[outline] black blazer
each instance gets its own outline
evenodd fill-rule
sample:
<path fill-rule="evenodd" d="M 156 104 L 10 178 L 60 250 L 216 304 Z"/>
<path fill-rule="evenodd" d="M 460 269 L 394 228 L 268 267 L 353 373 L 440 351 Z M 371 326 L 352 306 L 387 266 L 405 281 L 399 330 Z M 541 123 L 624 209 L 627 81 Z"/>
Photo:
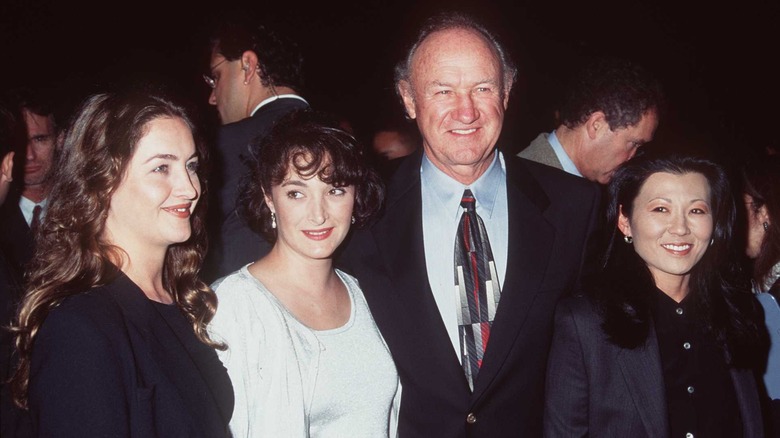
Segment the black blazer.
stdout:
<path fill-rule="evenodd" d="M 545 437 L 604 437 L 669 438 L 669 430 L 664 381 L 657 336 L 651 323 L 645 345 L 634 349 L 621 348 L 608 341 L 601 327 L 602 318 L 585 297 L 562 300 L 556 311 L 554 336 L 548 366 L 545 404 L 544 433 Z M 743 424 L 743 438 L 763 438 L 761 411 L 755 379 L 751 371 L 731 369 L 731 374 Z"/>
<path fill-rule="evenodd" d="M 204 278 L 210 282 L 235 271 L 266 254 L 272 246 L 262 237 L 250 229 L 246 222 L 238 215 L 236 205 L 241 180 L 249 171 L 244 161 L 250 156 L 250 144 L 266 136 L 277 121 L 290 112 L 308 107 L 307 103 L 295 98 L 282 98 L 264 105 L 251 117 L 220 127 L 217 138 L 217 149 L 215 153 L 214 178 L 208 183 L 212 193 L 210 197 L 210 222 L 214 227 L 211 232 L 210 250 L 204 268 Z"/>
<path fill-rule="evenodd" d="M 34 251 L 34 241 L 32 233 L 18 205 L 18 197 L 15 198 L 9 197 L 0 209 L 0 250 L 4 251 L 8 264 L 18 278 L 23 278 L 26 266 L 31 259 Z"/>
<path fill-rule="evenodd" d="M 188 349 L 191 339 L 182 339 L 159 313 L 155 306 L 129 278 L 122 274 L 108 284 L 71 297 L 50 312 L 36 337 L 33 347 L 29 391 L 29 405 L 34 427 L 40 437 L 225 437 L 232 410 L 233 396 L 229 379 L 214 351 L 203 344 Z M 213 355 L 205 364 L 192 358 Z"/>
<path fill-rule="evenodd" d="M 504 157 L 506 162 L 509 223 L 507 272 L 484 360 L 472 393 L 446 331 L 428 282 L 423 244 L 420 172 L 421 152 L 402 162 L 389 184 L 384 216 L 370 228 L 355 232 L 345 250 L 343 261 L 346 269 L 358 278 L 374 317 L 393 355 L 403 386 L 399 430 L 402 437 L 492 437 L 541 435 L 544 373 L 551 334 L 554 308 L 558 299 L 578 282 L 588 234 L 597 219 L 599 192 L 595 184 L 551 168 L 514 157 Z M 453 257 L 453 249 L 442 249 L 442 257 Z"/>

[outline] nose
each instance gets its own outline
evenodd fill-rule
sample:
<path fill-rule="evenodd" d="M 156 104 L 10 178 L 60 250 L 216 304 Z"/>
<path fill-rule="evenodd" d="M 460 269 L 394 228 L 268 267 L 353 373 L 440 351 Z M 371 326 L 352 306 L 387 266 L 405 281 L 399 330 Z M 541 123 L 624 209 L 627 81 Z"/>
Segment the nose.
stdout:
<path fill-rule="evenodd" d="M 210 105 L 212 105 L 216 106 L 217 102 L 216 97 L 216 88 L 212 88 L 210 93 L 208 101 Z"/>
<path fill-rule="evenodd" d="M 471 94 L 467 94 L 459 96 L 455 110 L 454 118 L 458 121 L 467 124 L 471 124 L 479 118 L 479 113 L 475 105 Z"/>
<path fill-rule="evenodd" d="M 27 142 L 26 153 L 26 160 L 28 163 L 31 162 L 35 161 L 35 160 L 37 156 L 35 148 L 32 141 Z"/>
<path fill-rule="evenodd" d="M 177 179 L 175 190 L 175 195 L 180 198 L 192 201 L 198 199 L 200 190 L 200 182 L 197 174 L 191 174 L 185 171 L 181 177 Z"/>
<path fill-rule="evenodd" d="M 326 210 L 325 200 L 320 197 L 314 197 L 309 204 L 308 218 L 310 222 L 316 225 L 320 225 L 324 223 L 328 216 Z"/>
<path fill-rule="evenodd" d="M 673 213 L 672 215 L 670 224 L 668 229 L 671 234 L 678 235 L 687 235 L 690 231 L 690 230 L 687 218 L 683 212 Z"/>

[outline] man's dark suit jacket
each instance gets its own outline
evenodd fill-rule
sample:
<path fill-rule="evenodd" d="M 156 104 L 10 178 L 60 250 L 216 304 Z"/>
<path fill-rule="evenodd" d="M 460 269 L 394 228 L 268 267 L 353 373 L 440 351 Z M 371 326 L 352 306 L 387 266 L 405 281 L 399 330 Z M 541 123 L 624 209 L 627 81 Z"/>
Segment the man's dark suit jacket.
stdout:
<path fill-rule="evenodd" d="M 210 251 L 204 267 L 204 278 L 211 281 L 231 273 L 266 254 L 270 249 L 270 245 L 259 235 L 250 229 L 246 222 L 238 215 L 236 204 L 242 178 L 249 172 L 244 160 L 250 157 L 250 146 L 267 135 L 275 123 L 286 114 L 298 109 L 309 108 L 307 103 L 295 98 L 281 98 L 263 106 L 251 117 L 220 127 L 218 134 L 213 177 L 209 184 L 211 191 L 209 198 L 211 203 L 210 228 L 214 227 L 211 233 Z"/>
<path fill-rule="evenodd" d="M 0 209 L 0 247 L 4 252 L 8 263 L 15 275 L 19 278 L 23 278 L 24 273 L 26 266 L 32 258 L 34 250 L 34 242 L 32 233 L 18 205 L 18 198 L 14 199 L 9 197 Z"/>
<path fill-rule="evenodd" d="M 155 306 L 129 278 L 122 274 L 108 284 L 71 297 L 52 310 L 45 320 L 33 344 L 29 393 L 29 402 L 34 428 L 40 437 L 195 437 L 214 438 L 227 436 L 227 426 L 232 413 L 233 393 L 228 376 L 213 350 L 203 344 L 192 345 L 162 317 Z M 193 360 L 204 356 L 210 360 Z"/>
<path fill-rule="evenodd" d="M 509 236 L 490 236 L 491 240 L 505 238 L 509 241 L 506 275 L 487 350 L 472 393 L 440 315 L 428 282 L 423 241 L 420 169 L 421 153 L 409 157 L 401 164 L 388 185 L 384 216 L 369 228 L 355 232 L 343 254 L 344 267 L 358 278 L 374 317 L 392 353 L 403 384 L 399 430 L 401 437 L 533 437 L 541 435 L 544 377 L 555 305 L 559 298 L 574 287 L 578 281 L 588 234 L 597 219 L 598 189 L 594 184 L 551 168 L 514 157 L 506 157 Z M 441 248 L 441 257 L 454 257 L 454 248 Z"/>
<path fill-rule="evenodd" d="M 601 327 L 602 319 L 586 298 L 579 297 L 562 300 L 556 312 L 555 329 L 547 376 L 547 391 L 545 403 L 545 437 L 598 437 L 669 438 L 669 429 L 664 380 L 656 333 L 651 325 L 645 345 L 634 349 L 623 349 L 609 342 Z M 743 424 L 743 438 L 763 438 L 763 428 L 756 382 L 752 371 L 732 369 L 731 375 Z"/>

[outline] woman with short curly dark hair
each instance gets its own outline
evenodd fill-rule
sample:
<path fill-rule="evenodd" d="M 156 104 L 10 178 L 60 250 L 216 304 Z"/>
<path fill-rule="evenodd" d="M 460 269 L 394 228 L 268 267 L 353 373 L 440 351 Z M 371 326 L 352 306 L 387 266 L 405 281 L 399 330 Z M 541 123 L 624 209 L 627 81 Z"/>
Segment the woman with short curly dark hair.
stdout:
<path fill-rule="evenodd" d="M 14 328 L 20 361 L 12 382 L 16 404 L 30 409 L 38 436 L 225 436 L 233 404 L 229 380 L 213 349 L 217 345 L 204 329 L 216 310 L 216 296 L 197 276 L 206 249 L 203 221 L 204 208 L 198 164 L 205 156 L 202 146 L 194 140 L 192 123 L 183 108 L 160 96 L 133 94 L 99 94 L 88 99 L 69 128 L 55 178 L 47 212 L 39 230 L 27 290 Z"/>
<path fill-rule="evenodd" d="M 353 137 L 323 116 L 309 110 L 291 114 L 279 122 L 260 145 L 242 196 L 245 214 L 251 224 L 273 242 L 272 250 L 263 258 L 216 282 L 213 286 L 220 300 L 220 308 L 208 328 L 216 338 L 228 345 L 228 350 L 219 355 L 230 374 L 236 396 L 236 408 L 230 427 L 234 436 L 248 437 L 271 436 L 297 437 L 318 436 L 395 436 L 400 395 L 399 378 L 387 347 L 375 324 L 356 279 L 333 267 L 334 254 L 352 227 L 365 225 L 380 207 L 383 192 L 377 175 L 364 164 L 360 148 Z"/>

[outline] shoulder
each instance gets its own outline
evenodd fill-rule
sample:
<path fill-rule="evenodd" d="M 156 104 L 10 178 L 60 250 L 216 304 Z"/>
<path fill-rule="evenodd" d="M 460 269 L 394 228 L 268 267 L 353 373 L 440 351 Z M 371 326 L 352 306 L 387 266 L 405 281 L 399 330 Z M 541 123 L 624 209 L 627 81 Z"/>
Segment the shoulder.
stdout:
<path fill-rule="evenodd" d="M 583 296 L 576 296 L 562 299 L 557 303 L 555 314 L 556 326 L 563 324 L 570 325 L 579 332 L 590 333 L 601 332 L 602 318 L 595 305 L 591 300 Z"/>
<path fill-rule="evenodd" d="M 517 155 L 524 158 L 533 159 L 532 157 L 538 154 L 543 153 L 552 152 L 552 148 L 548 140 L 549 133 L 540 133 L 529 145 Z"/>
<path fill-rule="evenodd" d="M 104 330 L 114 328 L 123 318 L 123 313 L 121 308 L 108 292 L 110 288 L 106 286 L 102 286 L 78 293 L 67 298 L 57 306 L 50 310 L 41 328 L 42 332 L 46 330 L 56 333 L 60 330 L 73 326 L 80 326 L 99 327 Z"/>
<path fill-rule="evenodd" d="M 250 302 L 262 296 L 262 289 L 259 283 L 248 271 L 246 265 L 240 269 L 214 282 L 211 286 L 218 298 L 218 312 L 227 308 L 232 308 L 236 310 L 243 308 Z"/>

